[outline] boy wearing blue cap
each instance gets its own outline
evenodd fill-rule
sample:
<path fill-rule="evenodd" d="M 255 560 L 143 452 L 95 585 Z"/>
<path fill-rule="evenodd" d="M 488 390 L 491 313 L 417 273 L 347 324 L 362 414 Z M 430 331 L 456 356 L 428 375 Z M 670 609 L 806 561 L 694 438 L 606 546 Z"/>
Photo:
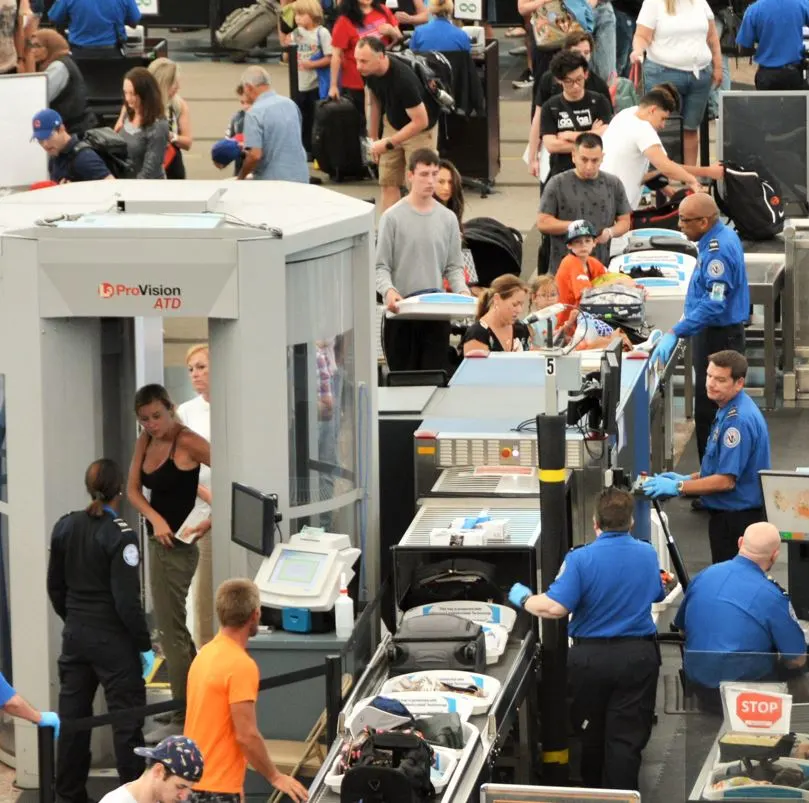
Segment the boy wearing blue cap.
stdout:
<path fill-rule="evenodd" d="M 68 133 L 59 114 L 52 109 L 44 109 L 34 115 L 32 123 L 32 140 L 36 140 L 48 156 L 48 170 L 50 180 L 59 183 L 110 179 L 114 179 L 102 158 L 86 143 L 81 143 L 77 137 Z"/>

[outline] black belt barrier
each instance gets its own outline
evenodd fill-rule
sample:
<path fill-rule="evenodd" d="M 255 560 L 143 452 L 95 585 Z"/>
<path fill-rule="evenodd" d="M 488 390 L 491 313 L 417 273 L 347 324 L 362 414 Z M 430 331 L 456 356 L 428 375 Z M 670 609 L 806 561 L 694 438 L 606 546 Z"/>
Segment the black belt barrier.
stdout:
<path fill-rule="evenodd" d="M 342 705 L 342 684 L 341 659 L 339 655 L 328 655 L 322 665 L 261 679 L 259 685 L 260 692 L 323 676 L 326 681 L 326 726 L 327 742 L 331 744 L 336 740 L 339 713 Z M 185 700 L 171 700 L 164 702 L 78 719 L 61 721 L 61 730 L 66 733 L 81 731 L 169 712 L 185 709 Z M 56 741 L 53 727 L 43 727 L 38 730 L 39 803 L 55 803 L 55 793 Z"/>

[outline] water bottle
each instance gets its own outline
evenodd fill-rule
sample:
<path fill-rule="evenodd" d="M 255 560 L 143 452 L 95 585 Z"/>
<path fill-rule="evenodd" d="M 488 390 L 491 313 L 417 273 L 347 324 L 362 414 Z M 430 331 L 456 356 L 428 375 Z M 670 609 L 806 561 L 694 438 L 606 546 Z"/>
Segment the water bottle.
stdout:
<path fill-rule="evenodd" d="M 352 598 L 349 596 L 344 573 L 340 581 L 340 592 L 334 604 L 335 620 L 335 632 L 338 639 L 347 639 L 352 635 L 354 624 L 354 604 Z"/>

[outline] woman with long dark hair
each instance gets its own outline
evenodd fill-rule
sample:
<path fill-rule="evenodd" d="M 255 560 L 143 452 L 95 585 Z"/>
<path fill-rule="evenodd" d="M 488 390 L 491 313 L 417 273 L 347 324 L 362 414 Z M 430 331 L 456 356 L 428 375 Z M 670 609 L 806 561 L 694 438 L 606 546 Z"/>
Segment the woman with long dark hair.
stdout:
<path fill-rule="evenodd" d="M 117 123 L 116 129 L 126 142 L 135 177 L 139 179 L 165 179 L 166 175 L 163 164 L 170 138 L 169 125 L 166 119 L 164 102 L 158 83 L 148 69 L 143 67 L 135 67 L 125 74 L 123 85 L 123 92 L 126 109 L 122 120 Z"/>
<path fill-rule="evenodd" d="M 329 97 L 336 98 L 342 94 L 351 99 L 365 120 L 365 101 L 364 82 L 358 71 L 354 54 L 357 42 L 362 38 L 372 36 L 378 38 L 388 47 L 398 42 L 403 38 L 396 18 L 382 0 L 342 0 L 338 6 L 339 15 L 332 31 L 332 44 L 331 77 Z"/>

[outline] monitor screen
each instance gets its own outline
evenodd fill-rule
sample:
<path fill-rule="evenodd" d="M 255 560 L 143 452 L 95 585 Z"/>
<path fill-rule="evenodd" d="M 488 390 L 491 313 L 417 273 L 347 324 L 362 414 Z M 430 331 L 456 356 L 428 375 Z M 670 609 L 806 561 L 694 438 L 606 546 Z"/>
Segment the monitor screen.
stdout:
<path fill-rule="evenodd" d="M 303 594 L 310 594 L 316 591 L 321 578 L 322 570 L 328 558 L 328 554 L 289 549 L 283 549 L 278 558 L 269 582 L 294 586 Z"/>
<path fill-rule="evenodd" d="M 276 496 L 264 494 L 252 488 L 236 483 L 232 483 L 232 494 L 231 540 L 249 550 L 268 557 L 272 553 L 275 522 Z"/>
<path fill-rule="evenodd" d="M 767 471 L 759 472 L 763 494 L 767 520 L 778 529 L 782 540 L 787 541 L 809 541 L 809 474 L 799 472 L 777 471 Z"/>

